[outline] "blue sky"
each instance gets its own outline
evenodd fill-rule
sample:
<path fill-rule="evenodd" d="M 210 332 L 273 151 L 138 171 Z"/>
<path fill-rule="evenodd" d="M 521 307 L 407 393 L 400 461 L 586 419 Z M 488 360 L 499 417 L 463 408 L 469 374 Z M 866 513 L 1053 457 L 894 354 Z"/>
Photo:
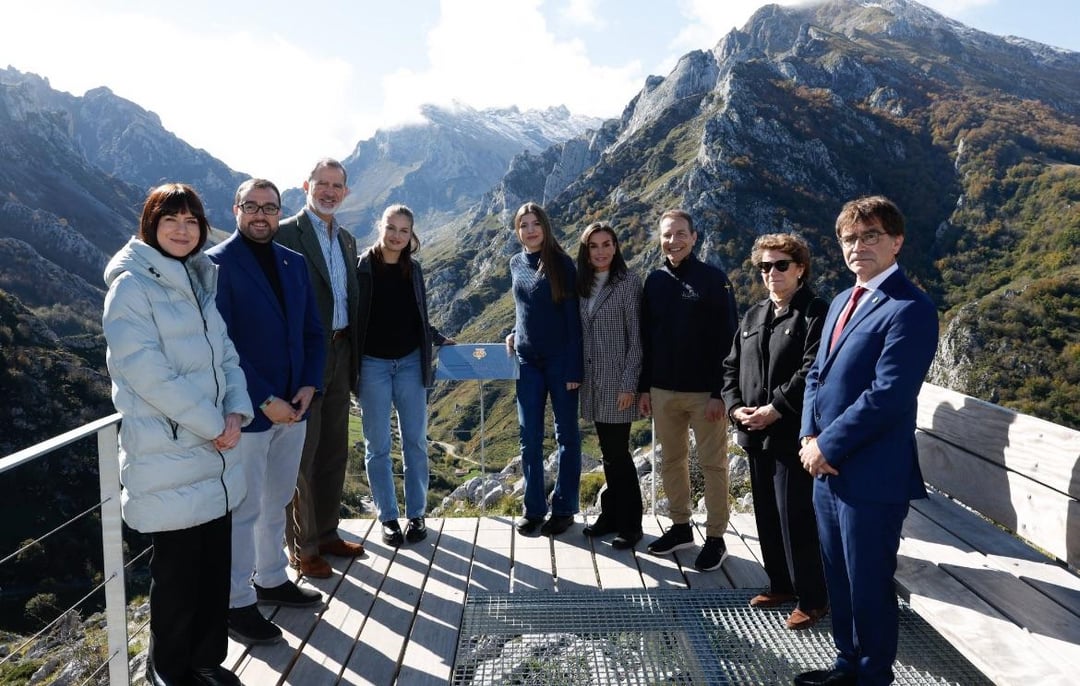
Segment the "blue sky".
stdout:
<path fill-rule="evenodd" d="M 327 0 L 321 2 L 176 0 L 20 0 L 15 7 L 5 5 L 0 32 L 0 64 L 47 77 L 53 87 L 78 95 L 101 85 L 159 115 L 167 129 L 241 171 L 270 178 L 283 186 L 297 186 L 314 161 L 323 156 L 346 157 L 358 141 L 383 128 L 414 119 L 418 104 L 461 102 L 477 108 L 512 105 L 533 109 L 563 104 L 575 112 L 601 117 L 617 116 L 650 74 L 667 75 L 678 57 L 693 49 L 709 49 L 727 32 L 742 25 L 763 2 L 755 0 Z M 927 0 L 923 4 L 972 27 L 1002 35 L 1016 35 L 1079 51 L 1075 0 Z"/>

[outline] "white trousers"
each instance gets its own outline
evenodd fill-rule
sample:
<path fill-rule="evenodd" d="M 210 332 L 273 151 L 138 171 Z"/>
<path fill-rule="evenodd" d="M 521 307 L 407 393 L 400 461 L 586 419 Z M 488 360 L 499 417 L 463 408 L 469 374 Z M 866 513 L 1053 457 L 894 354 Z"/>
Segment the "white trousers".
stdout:
<path fill-rule="evenodd" d="M 252 582 L 267 589 L 288 581 L 288 561 L 284 549 L 286 506 L 293 498 L 306 431 L 306 421 L 293 424 L 276 424 L 266 431 L 243 433 L 236 448 L 243 466 L 248 490 L 245 498 L 232 514 L 230 608 L 244 607 L 255 603 L 257 599 Z"/>

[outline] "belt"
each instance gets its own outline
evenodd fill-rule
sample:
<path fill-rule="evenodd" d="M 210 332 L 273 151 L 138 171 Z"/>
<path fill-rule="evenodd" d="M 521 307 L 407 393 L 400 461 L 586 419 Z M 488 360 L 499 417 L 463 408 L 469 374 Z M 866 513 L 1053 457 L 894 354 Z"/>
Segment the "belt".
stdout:
<path fill-rule="evenodd" d="M 341 329 L 333 331 L 331 337 L 331 341 L 334 342 L 344 339 L 348 336 L 349 330 L 350 328 L 346 327 Z"/>

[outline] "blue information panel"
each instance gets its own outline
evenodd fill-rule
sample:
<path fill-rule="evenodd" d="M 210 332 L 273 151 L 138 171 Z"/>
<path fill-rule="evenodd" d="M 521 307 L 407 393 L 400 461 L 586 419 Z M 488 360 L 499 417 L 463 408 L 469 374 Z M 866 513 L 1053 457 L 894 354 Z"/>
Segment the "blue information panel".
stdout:
<path fill-rule="evenodd" d="M 504 343 L 460 343 L 442 346 L 438 349 L 438 362 L 435 376 L 436 380 L 475 380 L 498 379 L 518 379 L 519 373 L 516 356 L 508 353 Z"/>

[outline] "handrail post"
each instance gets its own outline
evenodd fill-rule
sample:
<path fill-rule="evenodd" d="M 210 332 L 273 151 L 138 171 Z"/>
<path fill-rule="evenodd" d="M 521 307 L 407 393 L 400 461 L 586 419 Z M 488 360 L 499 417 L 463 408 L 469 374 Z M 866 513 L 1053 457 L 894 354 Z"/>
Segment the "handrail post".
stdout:
<path fill-rule="evenodd" d="M 101 516 L 104 586 L 105 596 L 109 659 L 109 686 L 129 686 L 130 680 L 127 650 L 128 646 L 126 598 L 118 453 L 118 426 L 115 421 L 97 432 L 101 502 Z"/>

